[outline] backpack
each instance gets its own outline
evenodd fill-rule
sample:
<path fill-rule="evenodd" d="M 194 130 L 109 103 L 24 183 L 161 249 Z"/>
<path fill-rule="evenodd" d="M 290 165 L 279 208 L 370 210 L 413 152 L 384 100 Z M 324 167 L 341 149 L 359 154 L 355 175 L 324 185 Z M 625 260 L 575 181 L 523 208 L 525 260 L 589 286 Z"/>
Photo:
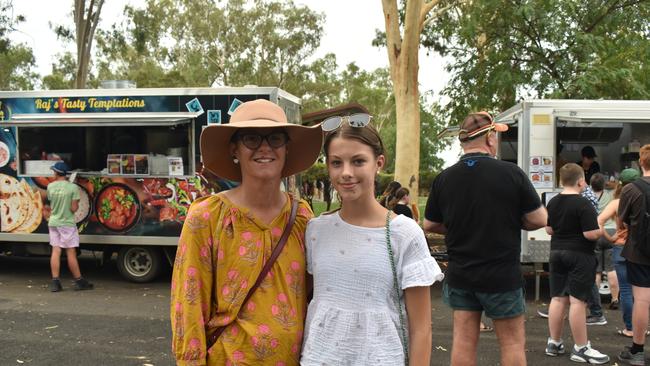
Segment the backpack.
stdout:
<path fill-rule="evenodd" d="M 638 252 L 644 255 L 645 257 L 650 258 L 650 188 L 650 184 L 641 178 L 639 178 L 632 183 L 642 192 L 645 199 L 643 209 L 638 220 L 639 225 L 636 234 Z"/>

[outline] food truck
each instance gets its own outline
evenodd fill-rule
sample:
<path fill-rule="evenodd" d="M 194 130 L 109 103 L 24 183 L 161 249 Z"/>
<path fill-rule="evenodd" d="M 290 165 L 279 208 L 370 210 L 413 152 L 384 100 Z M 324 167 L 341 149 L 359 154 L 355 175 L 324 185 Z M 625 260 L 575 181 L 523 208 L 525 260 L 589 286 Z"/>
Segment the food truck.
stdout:
<path fill-rule="evenodd" d="M 509 130 L 499 135 L 498 158 L 515 163 L 527 174 L 543 201 L 546 202 L 561 191 L 558 176 L 560 165 L 567 162 L 581 162 L 581 149 L 586 146 L 591 146 L 595 150 L 601 173 L 614 183 L 620 171 L 629 167 L 638 168 L 639 150 L 640 146 L 650 143 L 650 101 L 594 100 L 524 100 L 495 116 L 494 121 L 509 125 Z M 536 275 L 536 297 L 539 298 L 539 275 L 543 270 L 543 264 L 548 262 L 550 251 L 550 236 L 542 229 L 532 231 L 522 231 L 521 254 L 521 263 L 533 265 Z M 458 127 L 451 127 L 441 133 L 440 137 L 457 135 Z"/>
<path fill-rule="evenodd" d="M 144 282 L 153 280 L 173 259 L 183 222 L 190 204 L 199 197 L 232 187 L 234 183 L 216 177 L 201 169 L 199 139 L 202 129 L 209 124 L 228 123 L 231 114 L 240 103 L 257 99 L 267 99 L 283 107 L 290 123 L 300 123 L 300 99 L 276 87 L 245 87 L 241 88 L 92 89 L 39 91 L 0 91 L 0 251 L 14 255 L 49 255 L 47 186 L 53 179 L 52 164 L 64 160 L 72 170 L 70 179 L 77 184 L 80 192 L 80 206 L 75 215 L 82 249 L 102 252 L 105 261 L 117 253 L 117 266 L 122 276 L 131 281 Z"/>

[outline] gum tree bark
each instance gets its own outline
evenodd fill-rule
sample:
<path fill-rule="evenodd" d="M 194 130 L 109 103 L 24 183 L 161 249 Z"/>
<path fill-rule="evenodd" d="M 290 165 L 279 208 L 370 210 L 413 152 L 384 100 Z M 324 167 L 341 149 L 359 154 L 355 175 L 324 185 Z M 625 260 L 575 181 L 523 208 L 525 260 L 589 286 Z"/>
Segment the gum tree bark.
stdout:
<path fill-rule="evenodd" d="M 441 0 L 406 0 L 403 23 L 403 31 L 401 30 L 397 0 L 381 0 L 385 19 L 386 43 L 396 105 L 396 138 L 395 179 L 412 191 L 417 192 L 419 180 L 420 140 L 420 118 L 418 80 L 419 65 L 418 54 L 422 30 L 429 22 L 449 7 L 440 7 L 434 10 Z"/>

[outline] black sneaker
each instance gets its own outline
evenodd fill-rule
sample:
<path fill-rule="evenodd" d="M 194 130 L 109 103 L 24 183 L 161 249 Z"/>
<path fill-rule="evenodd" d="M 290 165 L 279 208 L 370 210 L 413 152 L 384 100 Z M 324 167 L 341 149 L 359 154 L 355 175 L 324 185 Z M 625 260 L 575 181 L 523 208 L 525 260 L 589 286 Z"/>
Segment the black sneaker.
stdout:
<path fill-rule="evenodd" d="M 605 317 L 603 316 L 591 316 L 591 315 L 587 317 L 586 322 L 587 325 L 606 325 L 607 323 L 607 321 Z"/>
<path fill-rule="evenodd" d="M 50 291 L 53 292 L 57 292 L 62 291 L 62 287 L 61 283 L 59 279 L 53 279 L 49 286 Z"/>
<path fill-rule="evenodd" d="M 618 355 L 618 359 L 625 364 L 637 366 L 645 366 L 645 359 L 644 352 L 639 352 L 633 355 L 630 351 L 630 347 L 626 346 L 622 352 Z"/>
<path fill-rule="evenodd" d="M 94 285 L 83 278 L 80 278 L 74 281 L 74 289 L 75 291 L 84 290 L 92 290 L 94 287 Z"/>

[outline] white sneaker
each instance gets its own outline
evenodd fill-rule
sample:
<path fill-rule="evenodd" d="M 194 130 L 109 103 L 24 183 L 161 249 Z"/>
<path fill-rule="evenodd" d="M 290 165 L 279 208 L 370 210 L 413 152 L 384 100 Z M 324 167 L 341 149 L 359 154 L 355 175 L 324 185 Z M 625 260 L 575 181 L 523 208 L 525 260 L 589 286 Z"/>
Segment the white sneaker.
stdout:
<path fill-rule="evenodd" d="M 609 362 L 610 360 L 609 356 L 603 354 L 596 350 L 592 348 L 590 342 L 588 342 L 587 345 L 578 350 L 574 346 L 572 350 L 570 360 L 577 362 L 595 364 L 603 364 Z"/>

